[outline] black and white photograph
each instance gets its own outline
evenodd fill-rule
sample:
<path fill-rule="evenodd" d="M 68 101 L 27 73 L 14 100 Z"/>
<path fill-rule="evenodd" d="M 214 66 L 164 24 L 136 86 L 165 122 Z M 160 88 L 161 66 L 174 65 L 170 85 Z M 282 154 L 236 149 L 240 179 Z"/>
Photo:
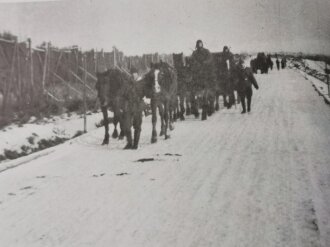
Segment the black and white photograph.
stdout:
<path fill-rule="evenodd" d="M 330 247 L 330 0 L 18 0 L 0 0 L 0 247 Z"/>

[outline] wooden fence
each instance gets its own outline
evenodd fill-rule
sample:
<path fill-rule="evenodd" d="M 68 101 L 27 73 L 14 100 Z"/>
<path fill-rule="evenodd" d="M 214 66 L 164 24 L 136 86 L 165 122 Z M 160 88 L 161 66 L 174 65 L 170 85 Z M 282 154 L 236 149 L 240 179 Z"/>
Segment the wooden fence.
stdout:
<path fill-rule="evenodd" d="M 149 69 L 151 63 L 161 60 L 172 63 L 172 55 L 147 54 L 140 56 L 126 56 L 114 46 L 111 52 L 92 50 L 83 52 L 76 46 L 64 49 L 57 48 L 48 43 L 39 48 L 32 48 L 32 44 L 31 40 L 19 43 L 0 39 L 0 119 L 7 114 L 37 107 L 48 102 L 54 102 L 63 103 L 76 99 L 82 99 L 85 87 L 87 99 L 96 99 L 95 85 L 96 79 L 96 72 L 101 72 L 109 68 L 117 66 L 128 72 L 134 67 L 142 74 Z"/>

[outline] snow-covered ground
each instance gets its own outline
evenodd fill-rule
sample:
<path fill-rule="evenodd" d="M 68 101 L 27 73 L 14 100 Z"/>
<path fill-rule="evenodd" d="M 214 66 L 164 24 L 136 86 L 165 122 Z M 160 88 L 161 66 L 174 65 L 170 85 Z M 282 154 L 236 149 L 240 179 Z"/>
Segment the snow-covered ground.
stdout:
<path fill-rule="evenodd" d="M 19 153 L 25 151 L 21 148 L 25 149 L 28 148 L 27 154 L 33 151 L 31 150 L 38 147 L 38 142 L 43 139 L 45 140 L 49 140 L 57 138 L 65 138 L 69 139 L 73 137 L 77 132 L 83 130 L 83 115 L 72 114 L 68 115 L 64 113 L 63 115 L 45 119 L 41 120 L 36 120 L 32 118 L 28 123 L 20 126 L 15 124 L 6 127 L 0 130 L 0 155 L 4 155 L 5 150 L 15 151 Z M 88 131 L 92 130 L 96 128 L 96 123 L 99 123 L 102 118 L 102 113 L 95 113 L 87 115 L 87 129 Z"/>
<path fill-rule="evenodd" d="M 40 156 L 19 166 L 0 173 L 0 246 L 113 246 L 153 246 L 167 246 L 282 247 L 326 247 L 330 246 L 330 109 L 313 90 L 311 85 L 299 72 L 292 70 L 271 71 L 269 75 L 256 75 L 261 89 L 254 92 L 252 114 L 240 115 L 240 107 L 229 110 L 223 109 L 205 122 L 189 118 L 184 122 L 178 122 L 170 140 L 159 139 L 157 144 L 150 144 L 151 131 L 150 116 L 144 120 L 140 149 L 133 151 L 122 150 L 126 141 L 111 140 L 110 146 L 100 146 L 103 136 L 103 129 L 97 129 L 52 149 L 51 153 Z M 149 158 L 150 162 L 136 162 L 143 158 Z"/>
<path fill-rule="evenodd" d="M 330 103 L 329 91 L 329 87 L 327 84 L 327 77 L 325 73 L 325 63 L 320 61 L 315 61 L 306 59 L 300 60 L 302 61 L 296 60 L 290 62 L 294 65 L 298 65 L 298 68 L 296 67 L 300 73 L 304 76 L 306 80 L 310 81 L 317 92 L 324 97 L 324 99 L 329 105 Z"/>
<path fill-rule="evenodd" d="M 303 59 L 303 61 L 305 64 L 307 66 L 312 69 L 317 71 L 321 73 L 324 73 L 325 67 L 325 63 L 321 61 L 316 61 L 308 59 Z"/>

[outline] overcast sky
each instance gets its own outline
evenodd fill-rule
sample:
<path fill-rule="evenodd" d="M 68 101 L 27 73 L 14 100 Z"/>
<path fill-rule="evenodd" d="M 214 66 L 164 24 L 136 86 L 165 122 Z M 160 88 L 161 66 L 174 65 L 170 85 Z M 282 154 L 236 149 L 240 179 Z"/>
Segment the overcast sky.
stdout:
<path fill-rule="evenodd" d="M 325 53 L 330 54 L 330 0 L 183 0 L 64 0 L 62 1 L 53 1 L 26 3 L 0 3 L 0 31 L 8 30 L 17 35 L 22 39 L 31 37 L 34 44 L 38 44 L 44 41 L 50 41 L 57 46 L 78 45 L 84 49 L 89 49 L 93 48 L 111 50 L 113 45 L 130 55 L 139 55 L 143 53 L 158 52 L 162 53 L 183 52 L 190 54 L 195 45 L 196 39 L 202 39 L 206 47 L 213 51 L 220 51 L 224 45 L 229 45 L 234 52 L 263 50 L 268 51 L 295 51 Z"/>

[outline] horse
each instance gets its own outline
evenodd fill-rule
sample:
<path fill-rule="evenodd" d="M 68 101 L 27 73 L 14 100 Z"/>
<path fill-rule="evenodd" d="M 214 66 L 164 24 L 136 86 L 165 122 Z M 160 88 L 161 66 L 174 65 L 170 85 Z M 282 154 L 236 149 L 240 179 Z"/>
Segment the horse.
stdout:
<path fill-rule="evenodd" d="M 215 94 L 216 84 L 216 77 L 214 63 L 212 55 L 210 55 L 210 59 L 207 64 L 200 64 L 195 61 L 193 57 L 191 57 L 191 68 L 192 84 L 190 98 L 192 108 L 192 112 L 197 119 L 199 116 L 199 103 L 201 104 L 202 112 L 202 120 L 206 120 L 207 116 L 211 116 L 215 111 L 214 105 L 216 96 Z"/>
<path fill-rule="evenodd" d="M 164 62 L 160 62 L 158 63 L 152 64 L 151 70 L 144 76 L 145 86 L 145 93 L 146 97 L 151 99 L 152 123 L 152 132 L 151 143 L 157 142 L 157 133 L 156 129 L 157 117 L 157 109 L 159 110 L 159 114 L 161 119 L 161 129 L 160 136 L 164 135 L 166 140 L 171 137 L 168 133 L 168 129 L 172 130 L 173 128 L 172 122 L 170 122 L 170 109 L 177 96 L 177 75 L 175 69 L 168 64 Z"/>
<path fill-rule="evenodd" d="M 121 129 L 127 140 L 127 143 L 124 149 L 137 149 L 139 141 L 141 129 L 143 105 L 142 99 L 144 95 L 144 86 L 143 82 L 135 82 L 132 77 L 117 68 L 109 69 L 102 73 L 97 73 L 97 80 L 96 87 L 101 105 L 105 130 L 105 136 L 102 145 L 109 144 L 109 134 L 108 107 L 114 114 L 114 119 L 120 123 Z M 131 126 L 134 126 L 134 141 L 132 138 Z"/>
<path fill-rule="evenodd" d="M 177 72 L 178 87 L 179 107 L 178 106 L 179 112 L 179 116 L 181 120 L 185 120 L 184 114 L 186 113 L 185 104 L 186 101 L 187 109 L 187 113 L 190 113 L 189 100 L 189 91 L 191 86 L 192 76 L 191 78 L 191 73 L 188 60 L 184 65 L 184 58 L 183 53 L 177 53 L 179 54 L 172 53 L 173 58 L 174 66 Z"/>
<path fill-rule="evenodd" d="M 223 96 L 224 107 L 230 108 L 235 102 L 235 98 L 234 91 L 236 86 L 235 69 L 235 56 L 231 57 L 226 56 L 223 52 L 212 53 L 214 59 L 216 75 L 216 104 L 215 108 L 217 111 L 220 109 L 219 102 L 219 96 Z"/>

